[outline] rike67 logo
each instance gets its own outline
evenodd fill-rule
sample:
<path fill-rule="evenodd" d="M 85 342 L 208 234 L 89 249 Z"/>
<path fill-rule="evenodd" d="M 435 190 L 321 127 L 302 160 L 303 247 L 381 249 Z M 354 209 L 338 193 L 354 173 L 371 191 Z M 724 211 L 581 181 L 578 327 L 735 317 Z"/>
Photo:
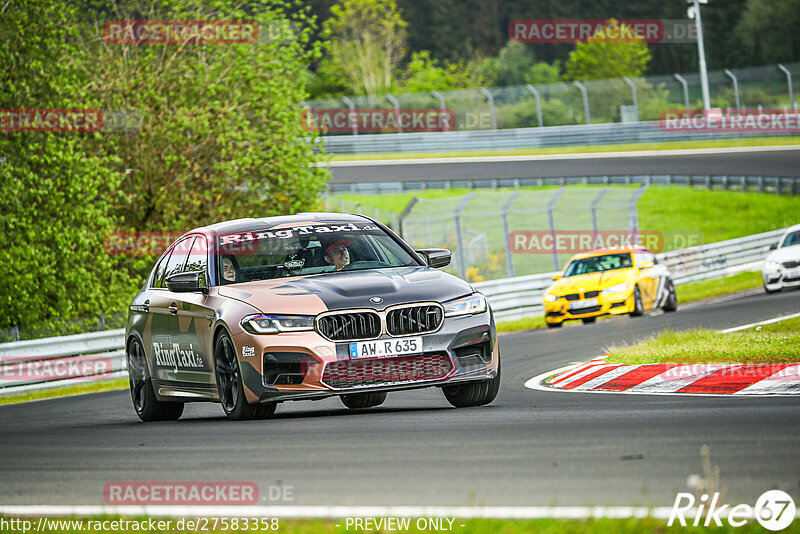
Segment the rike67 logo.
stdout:
<path fill-rule="evenodd" d="M 728 524 L 733 527 L 740 527 L 748 523 L 748 520 L 754 519 L 763 527 L 771 531 L 778 531 L 787 528 L 795 518 L 797 510 L 791 496 L 780 490 L 769 490 L 759 497 L 753 507 L 747 504 L 739 504 L 733 507 L 719 503 L 720 495 L 717 491 L 710 496 L 706 494 L 702 495 L 697 503 L 694 495 L 690 493 L 679 493 L 673 505 L 667 526 L 672 526 L 676 519 L 681 526 L 687 526 L 687 520 L 692 521 L 691 526 L 723 526 L 723 520 L 727 519 Z"/>

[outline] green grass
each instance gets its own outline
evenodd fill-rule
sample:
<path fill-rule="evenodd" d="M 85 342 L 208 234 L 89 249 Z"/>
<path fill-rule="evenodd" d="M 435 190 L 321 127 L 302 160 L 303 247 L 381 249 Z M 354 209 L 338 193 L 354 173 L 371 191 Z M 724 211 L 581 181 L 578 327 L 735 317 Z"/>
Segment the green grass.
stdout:
<path fill-rule="evenodd" d="M 692 282 L 676 286 L 676 291 L 680 305 L 686 303 L 710 297 L 733 293 L 743 290 L 757 288 L 762 286 L 761 272 L 745 272 L 716 279 Z"/>
<path fill-rule="evenodd" d="M 0 396 L 0 405 L 50 398 L 115 390 L 123 390 L 129 388 L 129 383 L 127 378 L 121 378 L 108 381 L 100 381 L 65 387 L 14 394 Z"/>
<path fill-rule="evenodd" d="M 596 153 L 626 151 L 665 150 L 715 148 L 750 146 L 779 146 L 800 144 L 800 137 L 764 137 L 744 139 L 696 141 L 679 141 L 659 143 L 636 143 L 609 145 L 583 145 L 563 147 L 543 148 L 530 148 L 499 150 L 486 150 L 439 152 L 396 153 L 368 154 L 335 154 L 330 157 L 331 161 L 428 158 L 532 155 L 566 154 L 579 153 Z"/>
<path fill-rule="evenodd" d="M 610 347 L 607 362 L 612 363 L 635 364 L 662 363 L 679 363 L 688 364 L 711 363 L 793 363 L 800 362 L 800 317 L 776 323 L 725 334 L 705 329 L 699 329 L 682 332 L 666 331 L 653 338 L 632 346 Z"/>
<path fill-rule="evenodd" d="M 650 518 L 640 519 L 599 519 L 577 520 L 537 519 L 466 519 L 454 518 L 452 532 L 460 534 L 567 534 L 587 533 L 610 534 L 666 533 L 672 532 L 683 533 L 747 534 L 764 531 L 756 521 L 751 520 L 741 527 L 732 527 L 723 519 L 723 527 L 682 527 L 677 524 L 667 528 L 667 520 Z M 344 519 L 334 520 L 278 520 L 278 530 L 258 530 L 209 528 L 203 532 L 213 533 L 230 532 L 278 532 L 284 534 L 340 534 L 356 532 L 372 533 L 391 532 L 430 533 L 436 530 L 420 530 L 416 528 L 417 518 L 411 518 L 408 530 L 389 530 L 357 529 L 352 524 L 348 530 Z M 61 520 L 50 518 L 48 532 L 69 534 L 89 531 L 96 526 L 101 526 L 96 522 L 119 520 L 137 521 L 143 527 L 112 530 L 120 533 L 147 530 L 147 517 L 100 516 L 85 518 L 63 518 L 60 529 L 55 521 Z M 186 527 L 179 531 L 176 519 L 154 518 L 155 522 L 164 521 L 158 532 L 191 532 Z M 800 533 L 800 521 L 795 520 L 783 533 Z M 82 531 L 77 524 L 68 525 L 67 521 L 80 521 L 84 527 Z M 31 528 L 36 529 L 38 518 L 28 518 L 32 523 Z M 691 524 L 690 516 L 686 516 L 687 523 Z M 214 524 L 212 517 L 207 524 Z"/>

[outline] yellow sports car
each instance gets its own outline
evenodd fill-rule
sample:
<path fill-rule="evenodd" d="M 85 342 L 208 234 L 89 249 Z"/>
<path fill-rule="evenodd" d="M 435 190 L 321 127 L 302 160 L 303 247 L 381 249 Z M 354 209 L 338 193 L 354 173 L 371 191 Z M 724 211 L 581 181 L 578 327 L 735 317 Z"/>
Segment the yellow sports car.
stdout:
<path fill-rule="evenodd" d="M 554 275 L 555 282 L 545 292 L 543 297 L 547 327 L 561 327 L 564 321 L 571 319 L 580 319 L 585 323 L 593 323 L 598 316 L 606 314 L 640 316 L 647 310 L 661 307 L 665 312 L 676 311 L 677 299 L 673 282 L 668 268 L 656 258 L 653 253 L 642 247 L 601 249 L 572 256 L 563 273 Z"/>

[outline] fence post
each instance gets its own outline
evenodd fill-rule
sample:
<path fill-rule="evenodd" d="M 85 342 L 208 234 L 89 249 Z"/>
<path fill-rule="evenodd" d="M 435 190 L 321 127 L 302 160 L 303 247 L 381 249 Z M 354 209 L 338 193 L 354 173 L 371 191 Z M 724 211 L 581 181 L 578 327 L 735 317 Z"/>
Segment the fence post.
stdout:
<path fill-rule="evenodd" d="M 631 88 L 633 104 L 635 108 L 637 121 L 641 120 L 640 119 L 638 100 L 636 86 L 632 79 L 627 76 L 624 76 L 623 79 L 629 86 Z"/>
<path fill-rule="evenodd" d="M 597 206 L 607 192 L 610 188 L 605 186 L 592 201 L 590 206 L 591 212 L 592 221 L 593 229 L 593 240 L 596 241 L 597 237 L 598 230 L 598 226 L 596 210 Z"/>
<path fill-rule="evenodd" d="M 553 259 L 554 271 L 560 271 L 560 265 L 558 255 L 556 230 L 553 211 L 556 204 L 565 191 L 565 187 L 561 187 L 554 195 L 548 203 L 547 209 L 548 213 L 548 221 L 552 239 L 553 241 Z"/>
<path fill-rule="evenodd" d="M 497 122 L 494 104 L 494 100 L 492 95 L 485 87 L 480 87 L 479 90 L 487 99 L 489 107 L 491 123 L 491 129 L 496 131 L 497 127 Z"/>
<path fill-rule="evenodd" d="M 537 114 L 538 121 L 538 125 L 540 128 L 543 127 L 543 119 L 542 115 L 540 95 L 538 90 L 531 84 L 526 84 L 525 88 L 534 95 Z"/>
<path fill-rule="evenodd" d="M 387 100 L 393 105 L 396 123 L 397 123 L 396 127 L 397 133 L 402 133 L 402 127 L 400 123 L 400 118 L 399 103 L 397 99 L 391 94 L 386 95 Z"/>
<path fill-rule="evenodd" d="M 573 85 L 581 91 L 582 95 L 584 111 L 586 122 L 587 125 L 591 125 L 591 121 L 589 107 L 588 97 L 588 93 L 585 87 L 581 82 L 577 81 L 573 81 Z"/>
<path fill-rule="evenodd" d="M 794 99 L 793 95 L 792 82 L 791 72 L 782 64 L 778 64 L 777 67 L 785 73 L 787 80 L 788 89 L 789 95 L 789 99 L 790 105 L 795 113 L 797 110 L 797 105 Z"/>
<path fill-rule="evenodd" d="M 501 214 L 503 227 L 504 239 L 504 245 L 506 253 L 506 259 L 508 275 L 510 277 L 515 277 L 511 246 L 509 242 L 510 230 L 508 220 L 508 211 L 515 201 L 521 192 L 518 190 L 513 192 L 507 201 L 503 205 Z"/>
<path fill-rule="evenodd" d="M 688 83 L 679 73 L 674 73 L 673 75 L 683 86 L 684 100 L 686 111 L 687 117 L 691 116 L 691 112 L 690 103 L 688 89 Z"/>
<path fill-rule="evenodd" d="M 438 100 L 439 105 L 440 109 L 440 121 L 447 115 L 446 103 L 444 98 L 437 90 L 431 91 L 431 95 Z M 450 130 L 455 130 L 455 124 L 451 125 Z"/>
<path fill-rule="evenodd" d="M 733 84 L 735 100 L 736 109 L 741 111 L 741 106 L 739 92 L 738 80 L 736 76 L 730 70 L 726 68 L 723 72 L 732 80 Z"/>
<path fill-rule="evenodd" d="M 466 258 L 464 252 L 462 231 L 461 228 L 461 214 L 472 199 L 477 194 L 473 192 L 468 194 L 461 202 L 456 209 L 454 213 L 458 258 L 459 256 L 459 269 L 462 279 L 466 280 Z"/>
<path fill-rule="evenodd" d="M 357 119 L 355 111 L 355 106 L 352 100 L 347 97 L 341 97 L 341 99 L 348 107 L 350 111 L 348 119 L 352 128 L 353 135 L 358 135 L 358 128 Z"/>
<path fill-rule="evenodd" d="M 412 210 L 414 206 L 418 201 L 418 197 L 413 196 L 403 210 L 398 216 L 397 223 L 398 233 L 402 239 L 404 237 L 403 232 L 403 224 L 404 220 Z"/>
<path fill-rule="evenodd" d="M 638 201 L 644 193 L 648 188 L 648 186 L 644 185 L 639 188 L 639 190 L 632 197 L 629 203 L 629 230 L 634 233 L 639 231 L 638 222 L 638 218 L 637 205 Z"/>

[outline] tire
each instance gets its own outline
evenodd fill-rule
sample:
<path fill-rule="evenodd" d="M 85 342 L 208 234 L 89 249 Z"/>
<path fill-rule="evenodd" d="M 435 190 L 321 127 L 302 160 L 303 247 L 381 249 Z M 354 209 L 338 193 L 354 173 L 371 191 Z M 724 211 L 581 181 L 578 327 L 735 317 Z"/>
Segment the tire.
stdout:
<path fill-rule="evenodd" d="M 670 280 L 668 283 L 668 295 L 666 300 L 661 309 L 665 312 L 673 312 L 677 310 L 678 304 L 677 297 L 673 282 Z"/>
<path fill-rule="evenodd" d="M 215 344 L 215 375 L 221 403 L 223 410 L 228 418 L 235 421 L 261 419 L 268 418 L 274 414 L 276 407 L 276 403 L 257 404 L 251 404 L 247 402 L 244 392 L 239 364 L 232 341 L 227 333 L 223 332 L 218 338 Z"/>
<path fill-rule="evenodd" d="M 345 406 L 350 409 L 360 409 L 373 407 L 381 405 L 387 399 L 387 392 L 367 392 L 340 396 L 340 399 Z"/>
<path fill-rule="evenodd" d="M 633 317 L 637 317 L 643 315 L 644 311 L 640 291 L 637 285 L 633 292 L 634 302 L 634 309 L 628 314 Z"/>
<path fill-rule="evenodd" d="M 597 318 L 598 317 L 589 317 L 585 318 L 582 318 L 583 325 L 584 324 L 588 324 L 595 323 Z"/>
<path fill-rule="evenodd" d="M 563 322 L 559 323 L 547 323 L 548 328 L 558 328 L 562 327 L 563 323 Z"/>
<path fill-rule="evenodd" d="M 160 421 L 174 421 L 180 418 L 184 409 L 184 402 L 164 402 L 157 399 L 147 367 L 144 349 L 137 338 L 130 345 L 127 352 L 127 362 L 129 377 L 129 383 L 132 402 L 137 415 L 143 422 Z"/>
<path fill-rule="evenodd" d="M 499 363 L 496 377 L 492 379 L 466 383 L 450 386 L 446 386 L 442 388 L 444 394 L 449 403 L 457 408 L 479 406 L 491 403 L 496 397 L 499 391 L 501 376 L 501 368 Z"/>

